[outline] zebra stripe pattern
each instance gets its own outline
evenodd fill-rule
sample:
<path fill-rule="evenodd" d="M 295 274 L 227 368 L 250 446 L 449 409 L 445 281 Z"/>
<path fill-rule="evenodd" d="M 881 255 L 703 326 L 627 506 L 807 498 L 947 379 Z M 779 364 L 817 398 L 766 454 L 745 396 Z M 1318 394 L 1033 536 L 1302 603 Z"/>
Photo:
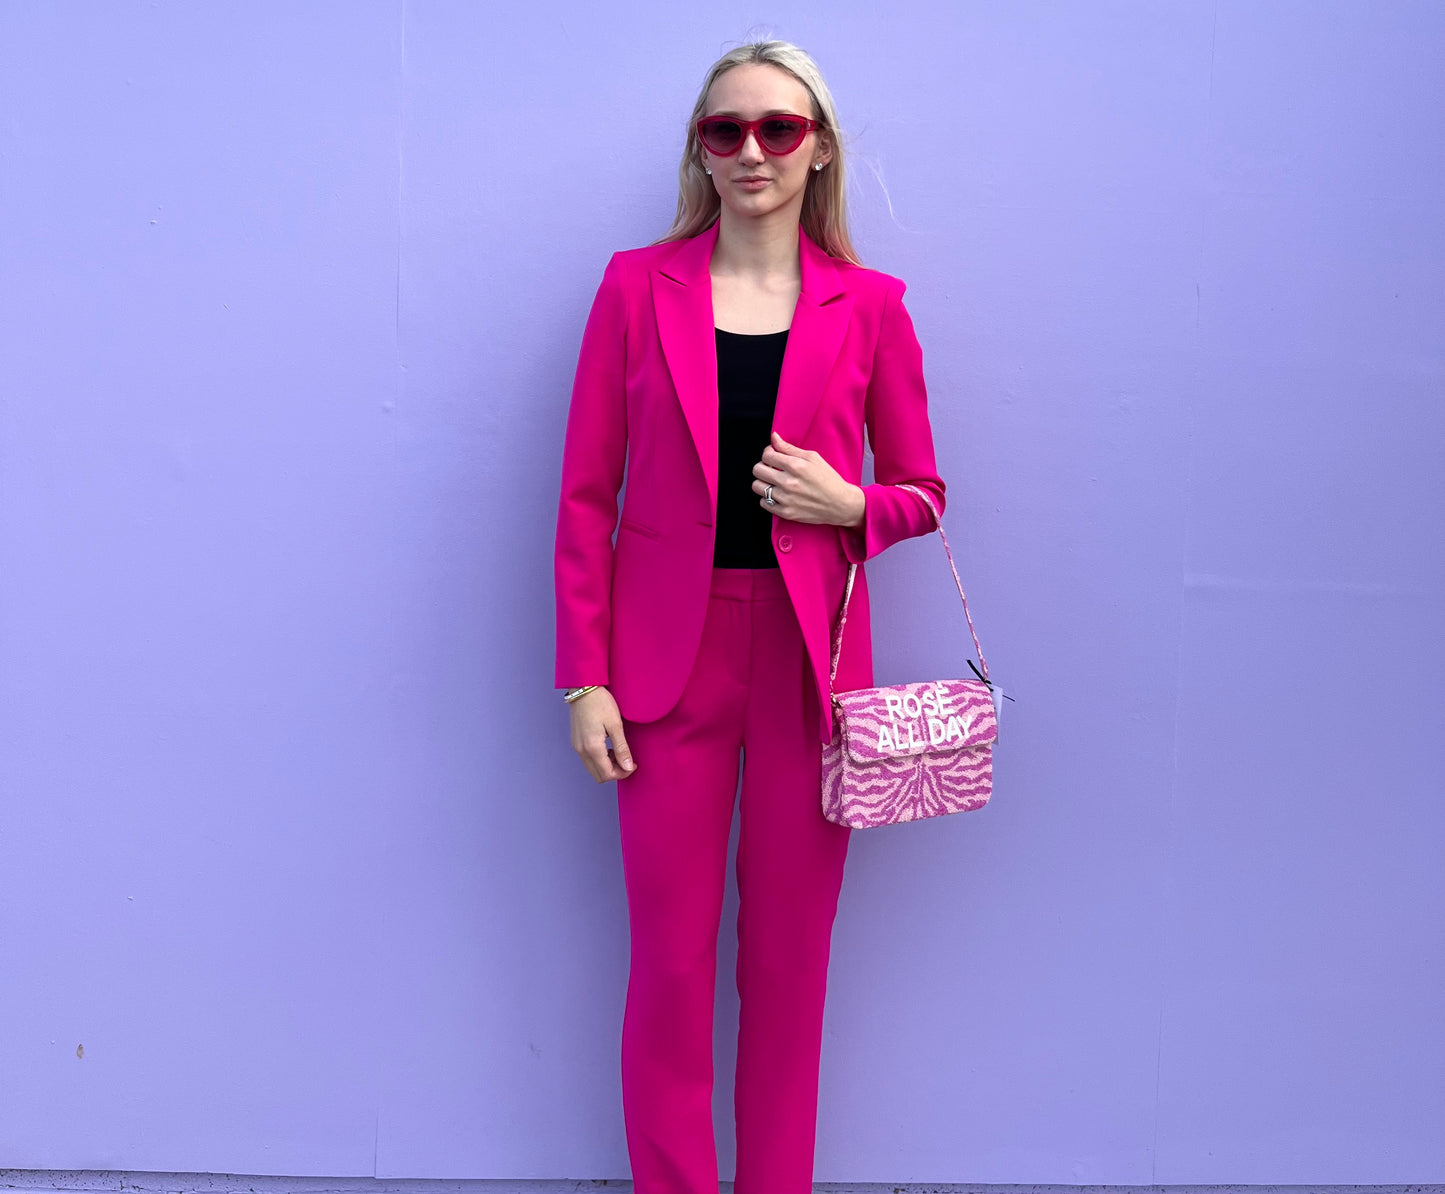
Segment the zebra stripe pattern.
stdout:
<path fill-rule="evenodd" d="M 997 736 L 996 712 L 991 692 L 982 681 L 956 679 L 889 686 L 834 694 L 835 730 L 833 740 L 822 748 L 822 811 L 826 819 L 855 829 L 980 809 L 991 796 L 992 748 Z"/>

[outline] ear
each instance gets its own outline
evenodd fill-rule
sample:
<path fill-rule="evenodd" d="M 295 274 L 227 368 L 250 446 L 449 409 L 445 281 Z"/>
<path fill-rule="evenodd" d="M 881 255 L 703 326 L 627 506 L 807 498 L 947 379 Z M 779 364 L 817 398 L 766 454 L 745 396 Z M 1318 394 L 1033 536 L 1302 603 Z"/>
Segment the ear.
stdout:
<path fill-rule="evenodd" d="M 819 159 L 825 166 L 832 161 L 833 154 L 833 146 L 831 138 L 829 134 L 826 130 L 820 130 L 819 141 Z"/>

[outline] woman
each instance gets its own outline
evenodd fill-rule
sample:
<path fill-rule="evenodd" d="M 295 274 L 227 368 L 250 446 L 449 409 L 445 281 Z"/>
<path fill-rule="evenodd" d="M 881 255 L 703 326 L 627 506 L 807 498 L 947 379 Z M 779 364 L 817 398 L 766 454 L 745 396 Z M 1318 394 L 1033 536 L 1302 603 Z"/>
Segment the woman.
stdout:
<path fill-rule="evenodd" d="M 936 470 L 919 346 L 896 278 L 860 265 L 847 234 L 842 154 L 832 99 L 812 58 L 787 42 L 769 41 L 732 50 L 710 69 L 688 126 L 677 220 L 662 241 L 612 254 L 584 331 L 566 429 L 556 544 L 557 684 L 569 700 L 572 745 L 598 783 L 615 779 L 632 945 L 620 1063 L 626 1133 L 637 1194 L 716 1193 L 718 1169 L 711 1110 L 716 952 L 733 804 L 742 770 L 737 980 L 741 1003 L 735 1090 L 737 1194 L 806 1194 L 811 1190 L 828 951 L 850 831 L 821 816 L 820 747 L 833 736 L 829 681 L 831 643 L 850 561 L 861 565 L 895 542 L 933 530 L 933 515 L 900 481 L 926 488 L 942 512 L 945 487 Z M 859 567 L 840 649 L 835 691 L 873 685 L 866 576 Z M 861 485 L 865 426 L 874 457 L 874 483 Z"/>

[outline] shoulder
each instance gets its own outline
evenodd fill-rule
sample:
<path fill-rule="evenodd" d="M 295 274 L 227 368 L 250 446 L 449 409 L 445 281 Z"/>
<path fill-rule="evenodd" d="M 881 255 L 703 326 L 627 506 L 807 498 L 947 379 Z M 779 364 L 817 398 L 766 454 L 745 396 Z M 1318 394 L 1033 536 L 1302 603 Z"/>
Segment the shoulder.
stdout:
<path fill-rule="evenodd" d="M 612 253 L 608 267 L 617 270 L 625 277 L 634 277 L 643 275 L 650 268 L 665 261 L 676 253 L 686 242 L 680 240 L 620 249 Z"/>
<path fill-rule="evenodd" d="M 662 244 L 625 248 L 614 251 L 603 265 L 599 287 L 601 291 L 614 293 L 620 298 L 624 295 L 631 295 L 641 287 L 645 287 L 650 269 L 672 255 L 683 242 L 669 242 Z"/>
<path fill-rule="evenodd" d="M 908 285 L 902 278 L 877 269 L 834 258 L 833 262 L 842 285 L 855 297 L 855 310 L 862 312 L 875 340 L 893 335 L 899 324 L 900 313 L 908 319 L 901 299 Z"/>
<path fill-rule="evenodd" d="M 871 288 L 880 294 L 906 285 L 902 279 L 876 268 L 858 264 L 839 257 L 831 257 L 830 260 L 844 282 L 851 287 Z"/>
<path fill-rule="evenodd" d="M 887 306 L 900 302 L 908 284 L 901 278 L 878 269 L 860 265 L 835 257 L 833 261 L 840 280 L 849 291 L 864 301 L 875 311 L 881 313 Z"/>
<path fill-rule="evenodd" d="M 665 260 L 680 250 L 687 241 L 680 239 L 655 244 L 651 244 L 617 250 L 612 256 L 630 265 L 650 265 Z"/>
<path fill-rule="evenodd" d="M 836 270 L 840 281 L 849 292 L 880 314 L 890 305 L 900 303 L 908 285 L 902 278 L 872 267 L 856 264 L 842 258 L 833 257 L 828 259 Z M 675 240 L 665 242 L 615 250 L 606 264 L 605 273 L 610 280 L 625 286 L 646 278 L 648 271 L 667 260 L 681 249 L 686 240 Z"/>

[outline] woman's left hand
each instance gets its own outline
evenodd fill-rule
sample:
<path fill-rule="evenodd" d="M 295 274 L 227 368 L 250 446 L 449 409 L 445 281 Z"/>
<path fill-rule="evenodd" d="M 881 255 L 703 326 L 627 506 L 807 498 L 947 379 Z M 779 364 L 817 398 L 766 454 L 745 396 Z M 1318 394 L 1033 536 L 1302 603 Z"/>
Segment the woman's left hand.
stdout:
<path fill-rule="evenodd" d="M 759 497 L 763 509 L 795 522 L 856 526 L 863 521 L 865 505 L 864 493 L 860 487 L 844 480 L 817 451 L 793 446 L 773 430 L 770 447 L 765 448 L 760 462 L 754 465 L 752 489 Z M 762 500 L 768 485 L 772 486 L 773 506 Z"/>

